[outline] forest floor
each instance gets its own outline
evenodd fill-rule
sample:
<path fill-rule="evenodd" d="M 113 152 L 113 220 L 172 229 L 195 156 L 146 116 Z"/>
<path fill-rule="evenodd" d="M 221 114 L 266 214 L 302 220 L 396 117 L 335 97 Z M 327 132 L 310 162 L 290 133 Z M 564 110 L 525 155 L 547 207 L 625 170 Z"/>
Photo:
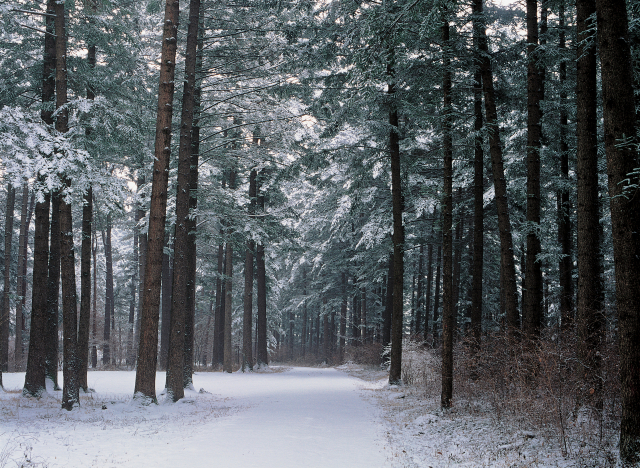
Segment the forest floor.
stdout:
<path fill-rule="evenodd" d="M 262 372 L 224 374 L 220 372 L 199 372 L 194 375 L 195 390 L 187 391 L 184 399 L 175 404 L 164 401 L 161 393 L 166 375 L 158 372 L 157 387 L 160 405 L 140 406 L 130 401 L 136 373 L 123 371 L 89 371 L 89 386 L 96 392 L 81 396 L 81 406 L 70 413 L 60 408 L 60 392 L 51 390 L 39 401 L 19 396 L 25 373 L 3 374 L 6 393 L 0 393 L 0 467 L 210 467 L 315 467 L 322 468 L 481 467 L 572 467 L 603 466 L 601 457 L 563 456 L 558 443 L 536 432 L 524 431 L 479 410 L 441 410 L 437 401 L 428 398 L 414 387 L 388 386 L 385 371 L 346 365 L 338 368 L 272 367 Z"/>

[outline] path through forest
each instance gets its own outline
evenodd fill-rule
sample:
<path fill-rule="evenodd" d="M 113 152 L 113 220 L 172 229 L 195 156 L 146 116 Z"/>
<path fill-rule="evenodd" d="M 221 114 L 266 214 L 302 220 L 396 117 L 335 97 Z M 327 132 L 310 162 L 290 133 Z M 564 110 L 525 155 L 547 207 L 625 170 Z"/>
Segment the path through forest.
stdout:
<path fill-rule="evenodd" d="M 135 376 L 133 372 L 89 372 L 89 385 L 97 391 L 82 398 L 82 407 L 70 413 L 60 409 L 58 392 L 50 392 L 57 397 L 38 402 L 19 397 L 17 392 L 0 395 L 0 467 L 13 466 L 26 457 L 33 466 L 62 467 L 198 467 L 202 466 L 239 467 L 380 467 L 389 466 L 385 452 L 386 439 L 379 408 L 363 395 L 365 382 L 334 369 L 306 368 L 281 369 L 266 373 L 199 373 L 194 376 L 194 385 L 203 392 L 187 392 L 185 399 L 176 404 L 165 403 L 144 408 L 130 402 Z M 24 374 L 5 374 L 5 388 L 18 390 L 23 382 Z M 164 385 L 164 373 L 158 373 L 157 385 L 159 393 Z"/>

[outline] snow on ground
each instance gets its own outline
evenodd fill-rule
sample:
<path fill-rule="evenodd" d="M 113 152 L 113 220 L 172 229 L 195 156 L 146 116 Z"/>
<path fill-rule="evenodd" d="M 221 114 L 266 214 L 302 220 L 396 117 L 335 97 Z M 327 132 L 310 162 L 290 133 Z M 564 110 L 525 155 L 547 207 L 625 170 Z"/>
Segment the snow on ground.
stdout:
<path fill-rule="evenodd" d="M 375 404 L 360 397 L 361 380 L 330 368 L 293 368 L 282 372 L 260 373 L 197 373 L 194 377 L 194 387 L 209 393 L 187 392 L 184 399 L 175 404 L 166 402 L 145 407 L 130 403 L 135 377 L 134 372 L 88 372 L 89 386 L 97 391 L 81 397 L 81 407 L 71 412 L 60 409 L 60 391 L 39 401 L 21 397 L 19 391 L 24 383 L 24 373 L 3 375 L 6 390 L 19 392 L 0 394 L 0 466 L 21 466 L 26 456 L 33 466 L 62 467 L 229 467 L 387 467 L 385 437 Z M 165 373 L 158 373 L 157 388 L 158 394 L 164 385 Z"/>
<path fill-rule="evenodd" d="M 194 375 L 194 387 L 203 391 L 187 391 L 184 399 L 174 405 L 159 397 L 160 405 L 140 406 L 131 402 L 135 372 L 88 372 L 89 384 L 96 392 L 82 396 L 82 407 L 71 412 L 60 409 L 60 392 L 49 391 L 50 395 L 38 401 L 19 396 L 25 373 L 3 374 L 6 393 L 0 393 L 0 467 L 28 466 L 49 467 L 255 467 L 382 468 L 507 467 L 566 468 L 612 466 L 601 456 L 595 458 L 574 453 L 563 458 L 558 442 L 542 433 L 516 427 L 477 406 L 461 404 L 452 410 L 442 411 L 436 398 L 429 398 L 416 387 L 388 386 L 385 371 L 346 365 L 336 368 L 294 368 L 272 367 L 269 372 L 239 373 L 201 372 Z M 164 385 L 165 373 L 157 373 L 157 391 L 159 395 Z"/>
<path fill-rule="evenodd" d="M 382 413 L 394 467 L 429 468 L 461 467 L 470 468 L 601 468 L 613 467 L 617 464 L 610 451 L 578 444 L 578 448 L 573 448 L 563 455 L 558 438 L 553 431 L 545 431 L 539 428 L 524 428 L 504 417 L 500 418 L 490 409 L 478 402 L 474 404 L 460 400 L 449 410 L 441 410 L 439 388 L 431 391 L 432 396 L 427 395 L 424 388 L 413 386 L 388 386 L 388 372 L 368 369 L 353 365 L 345 365 L 338 368 L 351 375 L 361 377 L 366 383 L 365 398 L 376 402 Z"/>

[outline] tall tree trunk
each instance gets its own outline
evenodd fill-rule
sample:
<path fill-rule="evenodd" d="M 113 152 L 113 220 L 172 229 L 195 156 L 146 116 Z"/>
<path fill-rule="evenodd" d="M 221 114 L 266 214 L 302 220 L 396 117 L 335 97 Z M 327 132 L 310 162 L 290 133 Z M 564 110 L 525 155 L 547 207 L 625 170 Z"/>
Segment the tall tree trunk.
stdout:
<path fill-rule="evenodd" d="M 526 293 L 523 306 L 523 332 L 532 337 L 540 335 L 543 292 L 541 263 L 536 259 L 541 252 L 539 235 L 540 215 L 540 173 L 541 121 L 542 115 L 540 103 L 543 98 L 543 78 L 541 74 L 538 46 L 538 29 L 537 0 L 527 0 L 527 11 L 526 15 L 527 29 L 527 54 L 528 58 L 527 81 L 528 110 L 527 129 L 527 216 L 528 230 L 526 240 L 526 262 L 525 287 Z"/>
<path fill-rule="evenodd" d="M 454 318 L 453 261 L 452 225 L 453 211 L 453 193 L 452 189 L 453 175 L 452 106 L 451 92 L 452 88 L 452 77 L 449 53 L 450 27 L 446 18 L 442 27 L 443 55 L 443 88 L 444 100 L 443 105 L 444 119 L 443 124 L 444 176 L 443 225 L 442 229 L 443 237 L 443 306 L 442 329 L 442 380 L 441 407 L 450 408 L 452 404 L 453 378 L 453 336 Z"/>
<path fill-rule="evenodd" d="M 165 233 L 164 242 L 161 278 L 161 292 L 162 296 L 161 307 L 162 315 L 160 337 L 160 360 L 159 364 L 161 370 L 167 370 L 168 361 L 170 334 L 170 323 L 172 296 L 173 280 L 173 258 L 170 252 L 173 250 L 173 241 L 170 233 L 167 229 Z"/>
<path fill-rule="evenodd" d="M 63 385 L 62 408 L 68 410 L 79 404 L 77 337 L 77 301 L 73 236 L 73 227 L 71 206 L 61 195 L 60 202 L 60 274 L 62 287 L 63 309 Z M 56 119 L 56 130 L 60 133 L 66 133 L 68 129 L 68 113 L 66 109 L 67 98 L 66 42 L 65 9 L 64 4 L 56 3 L 55 29 L 56 33 L 56 107 L 58 111 Z M 70 178 L 63 176 L 63 187 L 70 187 Z"/>
<path fill-rule="evenodd" d="M 224 273 L 224 245 L 221 243 L 218 247 L 218 252 L 216 286 L 216 300 L 214 316 L 214 332 L 212 356 L 212 366 L 218 366 L 222 364 L 223 360 L 223 352 L 224 335 L 223 331 L 224 325 L 223 301 L 224 301 L 223 277 Z"/>
<path fill-rule="evenodd" d="M 232 231 L 227 232 L 227 240 L 225 254 L 225 297 L 224 320 L 224 347 L 223 370 L 225 372 L 231 373 L 233 369 L 232 338 L 232 302 L 233 254 Z M 229 176 L 229 189 L 234 191 L 236 184 L 236 172 L 231 170 Z"/>
<path fill-rule="evenodd" d="M 431 242 L 428 244 L 427 255 L 427 281 L 425 291 L 425 303 L 424 310 L 425 314 L 424 325 L 424 337 L 426 341 L 427 335 L 430 333 L 429 320 L 431 309 L 431 296 L 432 292 L 433 272 L 433 245 Z"/>
<path fill-rule="evenodd" d="M 87 371 L 88 369 L 89 349 L 90 316 L 91 314 L 91 257 L 92 227 L 93 194 L 90 186 L 84 196 L 82 224 L 81 257 L 81 287 L 80 310 L 79 324 L 78 331 L 79 387 L 88 393 Z"/>
<path fill-rule="evenodd" d="M 82 224 L 81 257 L 81 287 L 80 310 L 78 337 L 79 379 L 79 385 L 86 393 L 88 389 L 87 375 L 89 354 L 88 350 L 91 308 L 91 255 L 93 204 L 93 194 L 91 186 L 90 186 L 84 196 Z M 96 45 L 90 44 L 88 48 L 88 64 L 91 69 L 94 69 L 96 64 Z M 87 85 L 87 100 L 95 100 L 95 94 L 91 85 Z M 86 131 L 86 135 L 89 136 L 91 131 L 90 127 Z"/>
<path fill-rule="evenodd" d="M 331 341 L 330 336 L 331 336 L 329 322 L 329 312 L 327 306 L 327 298 L 325 295 L 323 298 L 322 316 L 323 314 L 323 344 L 322 361 L 328 365 L 331 365 L 330 354 L 330 345 Z"/>
<path fill-rule="evenodd" d="M 433 319 L 433 343 L 435 347 L 439 336 L 438 322 L 440 318 L 439 316 L 440 300 L 441 289 L 440 286 L 441 278 L 442 256 L 442 245 L 440 244 L 437 249 L 436 262 L 435 287 L 434 296 Z"/>
<path fill-rule="evenodd" d="M 453 260 L 452 283 L 453 325 L 454 329 L 457 327 L 460 292 L 461 286 L 460 282 L 463 244 L 464 221 L 466 216 L 466 210 L 464 205 L 463 205 L 455 225 L 455 237 L 453 240 Z M 457 203 L 462 200 L 462 190 L 459 188 L 456 195 Z"/>
<path fill-rule="evenodd" d="M 347 282 L 347 276 L 344 271 L 341 278 L 342 288 L 342 301 L 340 313 L 339 350 L 339 357 L 340 363 L 343 363 L 344 359 L 346 328 L 347 306 L 347 294 L 346 290 Z M 305 304 L 305 315 L 306 313 L 306 302 Z M 306 288 L 305 291 L 306 294 Z"/>
<path fill-rule="evenodd" d="M 589 20 L 596 11 L 596 0 L 578 0 L 576 4 L 577 48 L 576 106 L 577 166 L 577 249 L 578 269 L 576 322 L 580 345 L 578 350 L 584 366 L 586 396 L 594 389 L 593 397 L 588 397 L 596 407 L 602 403 L 601 367 L 601 358 L 599 350 L 604 331 L 603 289 L 601 273 L 601 236 L 598 176 L 597 105 L 597 71 L 596 42 L 590 39 L 593 23 Z M 568 328 L 570 321 L 565 325 L 563 316 L 563 328 Z"/>
<path fill-rule="evenodd" d="M 193 375 L 195 327 L 197 269 L 197 254 L 196 241 L 197 219 L 196 215 L 198 194 L 199 160 L 200 142 L 200 126 L 201 84 L 197 84 L 194 78 L 194 109 L 191 135 L 189 197 L 189 207 L 190 215 L 187 220 L 187 230 L 189 234 L 187 240 L 188 272 L 186 305 L 184 361 L 183 382 L 184 388 L 193 389 Z M 204 13 L 199 4 L 198 12 L 197 45 L 195 70 L 202 70 L 202 60 L 204 25 Z M 209 322 L 205 331 L 208 339 Z"/>
<path fill-rule="evenodd" d="M 361 295 L 360 318 L 360 324 L 361 338 L 362 344 L 366 344 L 368 341 L 368 335 L 367 312 L 367 302 L 366 289 L 364 286 L 361 290 Z"/>
<path fill-rule="evenodd" d="M 501 264 L 504 279 L 501 283 L 503 291 L 506 314 L 506 323 L 508 328 L 515 329 L 518 322 L 518 305 L 516 280 L 512 234 L 507 193 L 507 185 L 505 177 L 501 142 L 497 114 L 493 81 L 493 76 L 484 22 L 482 1 L 477 0 L 473 7 L 480 24 L 478 31 L 478 42 L 481 55 L 481 69 L 486 119 L 486 125 L 489 129 L 489 140 L 496 206 L 498 214 L 498 224 L 500 240 Z"/>
<path fill-rule="evenodd" d="M 302 267 L 302 272 L 303 294 L 304 298 L 303 303 L 302 326 L 301 349 L 301 356 L 304 358 L 306 354 L 306 348 L 308 331 L 307 329 L 308 319 L 307 302 L 306 298 L 307 294 L 307 288 L 306 290 L 307 280 L 306 267 L 304 264 Z M 342 341 L 342 347 L 344 347 L 344 342 Z"/>
<path fill-rule="evenodd" d="M 572 252 L 573 254 L 571 216 L 572 208 L 570 199 L 569 158 L 569 146 L 567 140 L 568 114 L 567 109 L 567 93 L 565 89 L 567 80 L 567 62 L 563 60 L 559 63 L 560 93 L 560 168 L 562 187 L 557 196 L 558 214 L 558 238 L 561 248 L 562 257 L 559 262 L 560 304 L 561 328 L 566 331 L 573 322 L 574 306 L 573 267 Z M 565 2 L 561 0 L 559 6 L 558 20 L 559 36 L 559 47 L 561 51 L 566 50 L 565 11 Z"/>
<path fill-rule="evenodd" d="M 40 396 L 45 390 L 45 370 L 47 334 L 47 288 L 32 288 L 32 307 L 29 346 L 25 379 L 23 391 L 24 396 Z M 45 124 L 53 126 L 53 108 L 49 106 L 55 98 L 55 78 L 54 73 L 56 60 L 55 55 L 56 51 L 54 25 L 55 0 L 47 0 L 46 7 L 45 26 L 43 62 L 42 97 L 43 107 L 41 111 L 41 117 Z M 35 213 L 33 284 L 47 284 L 47 269 L 49 250 L 49 228 L 50 194 L 46 193 L 43 201 L 36 204 Z M 45 176 L 39 176 L 41 181 Z"/>
<path fill-rule="evenodd" d="M 30 219 L 29 204 L 29 190 L 26 180 L 23 185 L 21 216 L 18 252 L 17 295 L 15 321 L 15 337 L 14 360 L 14 367 L 16 371 L 21 370 L 24 356 L 23 341 L 24 318 L 23 311 L 25 303 L 26 289 L 27 246 L 28 242 L 28 226 L 29 222 L 27 218 L 28 213 Z M 31 200 L 33 201 L 33 195 Z"/>
<path fill-rule="evenodd" d="M 10 290 L 12 250 L 13 228 L 15 201 L 15 188 L 9 184 L 7 188 L 7 196 L 5 218 L 4 274 L 4 287 L 2 297 L 2 307 L 0 315 L 0 377 L 2 372 L 8 372 L 9 348 L 8 344 L 9 340 L 10 320 Z"/>
<path fill-rule="evenodd" d="M 133 227 L 132 263 L 133 267 L 131 275 L 130 300 L 127 337 L 127 353 L 126 362 L 127 366 L 131 367 L 135 366 L 135 347 L 134 340 L 135 318 L 136 307 L 137 303 L 138 277 L 139 247 L 139 230 L 138 221 L 137 219 Z M 135 209 L 137 218 L 137 205 Z"/>
<path fill-rule="evenodd" d="M 190 327 L 188 340 L 193 340 L 193 318 L 187 305 L 189 301 L 188 297 L 191 277 L 191 250 L 189 245 L 190 229 L 189 218 L 191 191 L 191 168 L 192 134 L 194 111 L 194 98 L 200 0 L 190 0 L 189 19 L 185 60 L 185 76 L 182 106 L 176 201 L 176 216 L 174 250 L 172 301 L 170 323 L 170 331 L 169 350 L 166 383 L 167 392 L 174 402 L 184 397 L 184 384 L 185 348 L 192 350 L 192 345 L 186 345 L 186 332 Z M 192 351 L 188 358 L 192 359 Z"/>
<path fill-rule="evenodd" d="M 102 233 L 103 244 L 104 248 L 106 269 L 105 288 L 105 309 L 104 318 L 103 341 L 103 366 L 109 366 L 112 360 L 111 351 L 111 334 L 114 306 L 114 289 L 113 266 L 112 244 L 111 231 L 111 213 L 107 213 L 105 230 Z"/>
<path fill-rule="evenodd" d="M 140 340 L 134 393 L 152 401 L 156 402 L 155 384 L 157 357 L 159 310 L 163 247 L 166 216 L 167 193 L 172 127 L 175 64 L 179 10 L 179 0 L 166 0 L 164 20 L 157 113 L 153 176 L 144 284 L 143 306 L 141 312 Z"/>
<path fill-rule="evenodd" d="M 635 466 L 640 463 L 640 373 L 637 366 L 640 361 L 640 261 L 640 198 L 637 193 L 640 182 L 640 163 L 634 138 L 636 134 L 636 121 L 632 71 L 626 2 L 622 0 L 596 0 L 597 14 L 598 43 L 601 63 L 605 148 L 607 158 L 607 166 L 613 241 L 618 319 L 622 408 L 620 443 L 620 456 L 623 466 Z"/>
<path fill-rule="evenodd" d="M 138 237 L 138 295 L 137 308 L 134 331 L 134 352 L 137 363 L 141 318 L 141 312 L 143 304 L 144 290 L 144 282 L 146 263 L 147 242 L 148 236 L 146 232 L 139 232 Z M 142 169 L 139 169 L 137 180 L 138 194 L 138 200 L 136 214 L 136 223 L 138 224 L 146 217 L 146 198 L 144 193 L 139 190 L 145 183 L 145 177 L 142 173 Z"/>
<path fill-rule="evenodd" d="M 403 330 L 403 314 L 404 298 L 403 294 L 404 278 L 404 230 L 402 215 L 404 209 L 401 185 L 401 166 L 399 144 L 398 111 L 394 101 L 395 97 L 394 64 L 394 52 L 390 47 L 387 66 L 389 107 L 388 114 L 388 122 L 391 128 L 389 135 L 389 148 L 391 172 L 392 209 L 393 225 L 392 241 L 393 245 L 393 296 L 391 322 L 391 343 L 389 381 L 392 385 L 401 383 L 402 344 Z"/>
<path fill-rule="evenodd" d="M 93 283 L 92 306 L 92 326 L 91 335 L 93 343 L 91 349 L 91 365 L 93 369 L 96 369 L 98 360 L 97 355 L 97 247 L 98 243 L 97 239 L 96 224 L 92 222 L 91 245 L 91 250 L 93 262 Z"/>
<path fill-rule="evenodd" d="M 419 336 L 423 335 L 423 319 L 422 315 L 424 304 L 423 298 L 424 294 L 423 289 L 423 275 L 424 277 L 423 269 L 424 245 L 421 243 L 419 251 L 418 265 L 417 280 L 417 296 L 415 312 L 415 334 Z"/>
<path fill-rule="evenodd" d="M 387 277 L 385 308 L 383 312 L 383 318 L 382 341 L 383 347 L 387 347 L 391 342 L 391 324 L 393 305 L 393 286 L 394 262 L 393 253 L 391 253 L 389 257 L 389 261 Z"/>
<path fill-rule="evenodd" d="M 253 307 L 254 256 L 253 252 L 255 247 L 254 240 L 248 240 L 245 254 L 244 275 L 244 292 L 243 303 L 244 307 L 243 320 L 243 356 L 242 369 L 248 368 L 253 370 L 252 341 Z M 253 168 L 250 173 L 249 182 L 249 197 L 250 201 L 249 208 L 249 217 L 255 216 L 255 210 L 257 202 L 256 197 L 256 188 L 257 172 Z"/>
<path fill-rule="evenodd" d="M 474 130 L 476 134 L 474 141 L 474 177 L 473 188 L 474 208 L 473 241 L 472 285 L 471 298 L 471 307 L 470 314 L 472 335 L 475 343 L 474 349 L 478 349 L 481 341 L 482 327 L 482 291 L 484 251 L 484 176 L 484 162 L 483 139 L 481 133 L 483 126 L 482 103 L 482 77 L 480 67 L 474 72 Z M 482 24 L 475 18 L 473 24 L 474 47 L 479 55 L 479 40 Z M 473 0 L 473 14 L 477 15 L 478 4 L 482 11 L 482 0 Z"/>
<path fill-rule="evenodd" d="M 267 334 L 267 320 L 266 297 L 266 270 L 264 244 L 259 241 L 256 248 L 256 271 L 257 293 L 257 366 L 259 367 L 268 365 Z M 260 214 L 264 214 L 264 195 L 261 191 L 259 182 L 257 182 L 256 190 L 257 196 L 257 209 Z"/>
<path fill-rule="evenodd" d="M 54 389 L 59 390 L 58 383 L 58 351 L 59 307 L 60 273 L 60 192 L 56 190 L 51 194 L 51 208 L 50 241 L 48 260 L 47 299 L 47 310 L 46 351 L 45 372 L 47 378 L 53 381 Z"/>

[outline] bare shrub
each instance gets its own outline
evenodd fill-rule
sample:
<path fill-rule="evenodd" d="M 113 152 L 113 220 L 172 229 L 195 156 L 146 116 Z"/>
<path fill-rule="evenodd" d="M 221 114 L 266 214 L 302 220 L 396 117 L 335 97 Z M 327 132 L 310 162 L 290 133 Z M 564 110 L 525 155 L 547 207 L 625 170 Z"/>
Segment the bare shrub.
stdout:
<path fill-rule="evenodd" d="M 537 430 L 549 436 L 558 438 L 564 455 L 578 457 L 586 453 L 592 457 L 595 452 L 607 457 L 615 442 L 620 412 L 619 389 L 617 374 L 617 351 L 609 338 L 597 352 L 602 356 L 602 393 L 600 398 L 593 398 L 594 388 L 585 388 L 583 376 L 584 366 L 578 355 L 579 340 L 574 331 L 560 334 L 551 329 L 546 331 L 541 338 L 532 340 L 520 336 L 516 333 L 494 333 L 483 337 L 482 345 L 478 348 L 469 340 L 460 340 L 455 349 L 454 390 L 456 399 L 482 403 L 489 406 L 495 418 L 509 421 L 524 430 Z M 594 401 L 602 402 L 594 405 Z"/>
<path fill-rule="evenodd" d="M 371 343 L 357 346 L 345 346 L 344 361 L 347 362 L 351 362 L 368 366 L 379 366 L 383 361 L 383 347 L 381 343 Z"/>

